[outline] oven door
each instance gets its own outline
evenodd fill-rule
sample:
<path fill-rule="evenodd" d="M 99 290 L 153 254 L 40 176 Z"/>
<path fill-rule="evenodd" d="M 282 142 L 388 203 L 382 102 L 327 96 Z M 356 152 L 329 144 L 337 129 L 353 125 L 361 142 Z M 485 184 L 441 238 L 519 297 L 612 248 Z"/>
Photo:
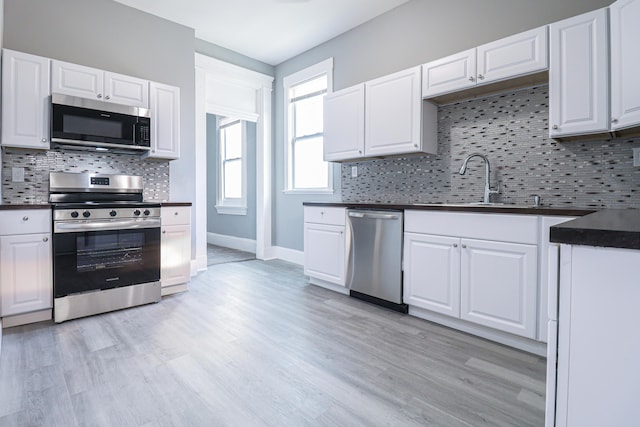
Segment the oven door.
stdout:
<path fill-rule="evenodd" d="M 54 270 L 54 297 L 58 298 L 73 294 L 152 282 L 160 281 L 160 227 L 148 228 L 109 230 L 96 230 L 61 233 L 53 233 Z"/>

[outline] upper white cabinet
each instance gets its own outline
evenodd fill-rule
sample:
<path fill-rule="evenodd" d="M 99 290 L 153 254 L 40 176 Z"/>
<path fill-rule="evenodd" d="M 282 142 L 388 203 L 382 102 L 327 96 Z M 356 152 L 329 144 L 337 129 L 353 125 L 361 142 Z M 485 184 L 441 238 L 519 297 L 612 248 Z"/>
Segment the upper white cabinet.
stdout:
<path fill-rule="evenodd" d="M 335 285 L 346 286 L 346 241 L 345 234 L 346 212 L 345 208 L 329 207 L 304 207 L 304 274 Z"/>
<path fill-rule="evenodd" d="M 363 157 L 365 150 L 365 111 L 365 85 L 364 83 L 325 95 L 324 104 L 324 161 L 336 161 Z"/>
<path fill-rule="evenodd" d="M 52 64 L 52 92 L 115 103 L 145 108 L 149 108 L 149 81 L 133 77 L 105 71 L 80 65 L 54 60 Z"/>
<path fill-rule="evenodd" d="M 324 158 L 328 161 L 339 161 L 367 157 L 414 153 L 437 153 L 437 107 L 421 99 L 421 67 L 414 67 L 336 92 L 325 97 L 324 112 Z"/>
<path fill-rule="evenodd" d="M 367 156 L 399 154 L 423 151 L 421 136 L 421 115 L 422 111 L 421 86 L 421 67 L 416 67 L 389 75 L 365 83 L 365 152 Z"/>
<path fill-rule="evenodd" d="M 538 28 L 499 40 L 443 58 L 433 61 L 423 65 L 423 97 L 428 98 L 452 92 L 460 91 L 476 86 L 513 78 L 545 70 L 548 66 L 547 41 L 547 26 Z"/>
<path fill-rule="evenodd" d="M 640 55 L 638 55 L 638 43 L 640 39 L 640 0 L 620 0 L 609 6 L 610 14 L 611 80 L 611 130 L 619 130 L 640 125 Z"/>
<path fill-rule="evenodd" d="M 564 20 L 550 25 L 549 107 L 549 133 L 552 138 L 605 132 L 609 131 L 609 80 L 607 8 L 598 10 Z"/>
<path fill-rule="evenodd" d="M 180 157 L 180 88 L 159 83 L 151 82 L 150 87 L 151 119 L 151 150 L 147 156 L 151 158 L 172 159 L 176 159 Z"/>
<path fill-rule="evenodd" d="M 49 124 L 50 69 L 50 59 L 4 49 L 2 65 L 2 145 L 5 146 L 42 149 L 49 149 L 50 145 Z"/>

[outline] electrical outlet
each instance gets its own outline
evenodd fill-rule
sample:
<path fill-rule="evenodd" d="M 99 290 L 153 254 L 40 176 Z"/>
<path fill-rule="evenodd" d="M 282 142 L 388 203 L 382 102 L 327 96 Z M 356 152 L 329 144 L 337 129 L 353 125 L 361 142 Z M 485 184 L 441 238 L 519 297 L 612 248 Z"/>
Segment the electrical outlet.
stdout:
<path fill-rule="evenodd" d="M 353 177 L 357 177 L 358 175 L 358 170 L 357 166 L 352 166 L 351 169 L 351 176 Z"/>
<path fill-rule="evenodd" d="M 640 147 L 636 148 L 633 148 L 633 166 L 640 166 Z"/>
<path fill-rule="evenodd" d="M 12 167 L 12 182 L 24 182 L 24 168 L 20 167 Z"/>

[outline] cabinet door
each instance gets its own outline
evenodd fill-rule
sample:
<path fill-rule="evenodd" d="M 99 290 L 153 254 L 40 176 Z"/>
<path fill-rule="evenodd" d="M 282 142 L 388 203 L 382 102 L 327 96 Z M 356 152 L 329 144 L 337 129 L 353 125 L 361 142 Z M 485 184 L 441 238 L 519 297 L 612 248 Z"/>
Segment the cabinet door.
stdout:
<path fill-rule="evenodd" d="M 2 72 L 2 146 L 49 149 L 49 116 L 50 76 L 50 59 L 41 57 L 4 49 L 3 53 Z"/>
<path fill-rule="evenodd" d="M 108 101 L 120 104 L 134 106 L 144 108 L 149 108 L 149 81 L 129 76 L 108 72 L 104 72 L 104 91 L 105 89 L 104 99 Z"/>
<path fill-rule="evenodd" d="M 147 156 L 151 158 L 178 159 L 180 155 L 180 89 L 177 87 L 166 85 L 154 82 L 150 82 L 151 135 L 151 150 Z"/>
<path fill-rule="evenodd" d="M 461 276 L 461 318 L 476 323 L 532 339 L 536 337 L 537 277 L 537 246 L 530 245 L 467 239 L 462 239 Z"/>
<path fill-rule="evenodd" d="M 346 285 L 345 268 L 346 261 L 345 256 L 345 239 L 344 235 L 345 227 L 341 226 L 329 225 L 310 223 L 304 223 L 304 274 L 316 278 L 342 286 Z"/>
<path fill-rule="evenodd" d="M 324 161 L 338 161 L 364 157 L 364 150 L 365 88 L 363 83 L 355 86 L 326 95 L 324 99 Z"/>
<path fill-rule="evenodd" d="M 171 226 L 163 226 L 161 240 L 161 286 L 165 287 L 189 282 L 190 278 L 191 248 L 191 227 L 188 225 L 175 225 Z"/>
<path fill-rule="evenodd" d="M 437 236 L 421 234 L 404 233 L 404 303 L 455 317 L 460 317 L 460 257 L 459 238 Z"/>
<path fill-rule="evenodd" d="M 421 86 L 421 70 L 419 66 L 396 73 L 365 83 L 365 154 L 369 156 L 401 154 L 421 151 L 421 119 L 422 109 Z"/>
<path fill-rule="evenodd" d="M 477 83 L 487 83 L 507 79 L 547 69 L 548 65 L 547 43 L 547 25 L 490 43 L 477 47 Z"/>
<path fill-rule="evenodd" d="M 592 12 L 567 19 L 550 25 L 549 107 L 550 137 L 557 137 L 606 132 L 609 128 L 609 86 L 607 9 L 600 9 Z"/>
<path fill-rule="evenodd" d="M 423 73 L 422 96 L 428 98 L 439 95 L 460 90 L 474 86 L 476 82 L 475 78 L 476 74 L 476 49 L 474 48 L 450 56 L 433 61 L 423 65 Z"/>
<path fill-rule="evenodd" d="M 611 65 L 611 128 L 615 130 L 640 125 L 640 55 L 638 55 L 638 43 L 640 39 L 640 0 L 620 0 L 610 6 Z"/>
<path fill-rule="evenodd" d="M 25 313 L 52 308 L 52 274 L 50 233 L 35 234 L 6 236 L 0 237 L 0 315 L 5 316 Z"/>
<path fill-rule="evenodd" d="M 92 99 L 103 99 L 104 91 L 104 71 L 88 67 L 54 60 L 52 63 L 52 83 L 51 92 Z"/>

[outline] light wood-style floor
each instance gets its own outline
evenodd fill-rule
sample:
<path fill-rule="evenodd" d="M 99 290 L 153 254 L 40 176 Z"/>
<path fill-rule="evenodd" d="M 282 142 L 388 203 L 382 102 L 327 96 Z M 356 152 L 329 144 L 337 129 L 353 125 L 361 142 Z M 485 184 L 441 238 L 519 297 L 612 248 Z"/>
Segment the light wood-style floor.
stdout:
<path fill-rule="evenodd" d="M 356 426 L 361 425 L 420 426 L 542 426 L 544 418 L 544 359 L 369 304 L 307 284 L 300 267 L 280 261 L 247 261 L 213 266 L 192 281 L 189 292 L 164 298 L 160 303 L 57 324 L 47 323 L 5 329 L 0 360 L 0 426 L 298 426 Z"/>

